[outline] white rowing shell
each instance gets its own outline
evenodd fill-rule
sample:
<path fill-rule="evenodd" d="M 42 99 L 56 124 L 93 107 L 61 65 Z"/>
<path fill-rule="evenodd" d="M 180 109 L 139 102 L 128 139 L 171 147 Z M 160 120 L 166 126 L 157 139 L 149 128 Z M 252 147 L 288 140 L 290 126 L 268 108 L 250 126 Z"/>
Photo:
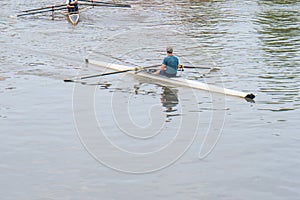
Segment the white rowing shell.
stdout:
<path fill-rule="evenodd" d="M 68 18 L 70 22 L 74 25 L 76 25 L 79 21 L 79 13 L 70 13 L 69 15 L 68 13 Z"/>
<path fill-rule="evenodd" d="M 169 78 L 164 76 L 152 74 L 148 73 L 144 71 L 141 71 L 137 73 L 134 71 L 139 70 L 143 68 L 130 67 L 122 65 L 92 60 L 88 60 L 88 63 L 92 64 L 97 66 L 104 67 L 117 71 L 132 70 L 130 73 L 146 78 L 148 78 L 159 81 L 167 83 L 174 85 L 189 87 L 196 89 L 202 90 L 219 93 L 227 95 L 233 96 L 250 99 L 254 99 L 255 95 L 252 94 L 224 88 L 210 84 L 205 83 L 193 80 L 190 80 L 179 77 L 175 77 Z"/>

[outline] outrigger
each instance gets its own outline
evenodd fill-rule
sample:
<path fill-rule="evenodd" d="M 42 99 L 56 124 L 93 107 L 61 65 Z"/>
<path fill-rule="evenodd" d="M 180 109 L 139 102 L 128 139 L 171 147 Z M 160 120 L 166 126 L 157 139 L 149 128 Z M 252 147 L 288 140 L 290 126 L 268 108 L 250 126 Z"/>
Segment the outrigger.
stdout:
<path fill-rule="evenodd" d="M 131 6 L 127 4 L 121 4 L 109 2 L 104 2 L 92 0 L 78 0 L 77 5 L 78 3 L 79 7 L 78 11 L 73 12 L 69 12 L 67 4 L 62 4 L 49 6 L 38 8 L 21 11 L 21 13 L 16 15 L 18 16 L 17 17 L 27 16 L 31 15 L 35 15 L 45 13 L 51 13 L 52 20 L 54 20 L 54 13 L 58 11 L 65 11 L 62 13 L 66 13 L 67 18 L 70 23 L 74 25 L 76 25 L 79 21 L 79 17 L 80 11 L 90 7 L 91 8 L 96 6 L 109 7 L 132 8 L 131 7 Z"/>

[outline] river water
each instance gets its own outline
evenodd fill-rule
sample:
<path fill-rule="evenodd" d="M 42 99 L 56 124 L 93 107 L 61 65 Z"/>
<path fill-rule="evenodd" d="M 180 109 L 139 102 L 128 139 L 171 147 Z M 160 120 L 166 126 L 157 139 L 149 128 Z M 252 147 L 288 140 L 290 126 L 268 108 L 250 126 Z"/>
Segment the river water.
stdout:
<path fill-rule="evenodd" d="M 82 12 L 79 24 L 75 27 L 69 24 L 64 15 L 56 13 L 53 21 L 49 13 L 40 15 L 15 18 L 18 11 L 51 5 L 45 1 L 2 1 L 2 11 L 0 15 L 0 131 L 0 191 L 1 199 L 211 199 L 299 199 L 300 171 L 299 121 L 300 105 L 299 89 L 300 57 L 300 2 L 296 0 L 274 1 L 263 0 L 247 1 L 232 0 L 224 1 L 219 0 L 141 1 L 121 1 L 132 5 L 132 9 L 122 8 L 96 7 Z M 196 69 L 186 69 L 181 75 L 187 78 L 217 85 L 239 91 L 256 94 L 255 102 L 248 102 L 243 99 L 180 87 L 165 85 L 126 74 L 119 74 L 82 80 L 77 83 L 65 83 L 64 79 L 84 75 L 96 74 L 110 70 L 85 64 L 86 58 L 133 66 L 147 66 L 159 64 L 165 55 L 165 46 L 173 46 L 175 53 L 184 65 L 212 67 L 220 70 Z M 51 3 L 62 3 L 56 0 Z"/>

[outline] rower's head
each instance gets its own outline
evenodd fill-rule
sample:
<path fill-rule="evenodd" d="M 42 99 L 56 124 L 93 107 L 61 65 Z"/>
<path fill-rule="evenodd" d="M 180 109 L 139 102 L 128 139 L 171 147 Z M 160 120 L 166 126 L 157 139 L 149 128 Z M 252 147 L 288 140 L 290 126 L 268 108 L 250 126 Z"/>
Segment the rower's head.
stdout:
<path fill-rule="evenodd" d="M 169 46 L 169 47 L 166 48 L 166 52 L 169 54 L 172 54 L 173 52 L 173 48 Z"/>

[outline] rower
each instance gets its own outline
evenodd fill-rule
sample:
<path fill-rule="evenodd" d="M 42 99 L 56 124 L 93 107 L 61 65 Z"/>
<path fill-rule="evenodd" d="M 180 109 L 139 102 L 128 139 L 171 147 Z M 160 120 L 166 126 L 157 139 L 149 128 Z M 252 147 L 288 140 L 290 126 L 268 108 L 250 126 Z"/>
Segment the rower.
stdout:
<path fill-rule="evenodd" d="M 78 11 L 78 0 L 66 0 L 66 2 L 69 14 L 70 13 L 77 13 Z"/>
<path fill-rule="evenodd" d="M 161 66 L 160 70 L 157 71 L 153 74 L 158 74 L 169 77 L 175 77 L 177 73 L 177 69 L 179 68 L 179 59 L 175 56 L 173 54 L 173 48 L 171 47 L 167 47 L 166 50 L 167 55 L 164 59 Z"/>

